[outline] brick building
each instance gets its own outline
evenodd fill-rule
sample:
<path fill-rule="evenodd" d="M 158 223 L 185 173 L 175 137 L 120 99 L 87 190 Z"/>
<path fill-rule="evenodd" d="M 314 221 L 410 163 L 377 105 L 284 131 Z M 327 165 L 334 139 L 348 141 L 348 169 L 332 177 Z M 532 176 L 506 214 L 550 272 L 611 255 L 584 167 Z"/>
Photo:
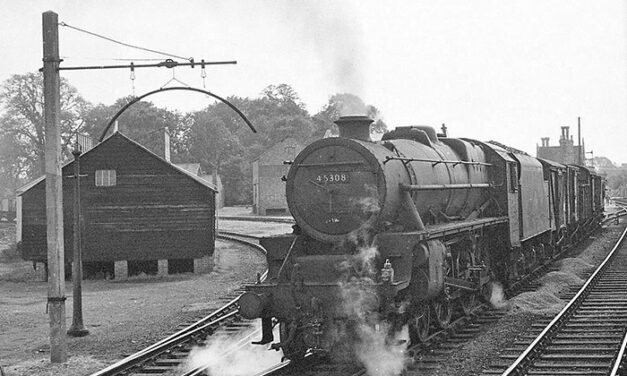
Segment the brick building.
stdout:
<path fill-rule="evenodd" d="M 289 169 L 289 165 L 284 164 L 284 161 L 292 161 L 301 150 L 303 146 L 293 138 L 287 138 L 271 147 L 252 162 L 253 184 L 253 211 L 255 214 L 266 215 L 287 214 L 289 212 L 285 195 L 285 183 L 281 178 L 287 175 Z"/>
<path fill-rule="evenodd" d="M 545 137 L 541 138 L 542 145 L 537 147 L 537 157 L 564 164 L 574 164 L 585 165 L 585 146 L 583 142 L 581 146 L 574 145 L 573 136 L 569 134 L 569 126 L 562 126 L 561 129 L 562 133 L 559 142 L 559 146 L 549 146 L 549 137 Z"/>

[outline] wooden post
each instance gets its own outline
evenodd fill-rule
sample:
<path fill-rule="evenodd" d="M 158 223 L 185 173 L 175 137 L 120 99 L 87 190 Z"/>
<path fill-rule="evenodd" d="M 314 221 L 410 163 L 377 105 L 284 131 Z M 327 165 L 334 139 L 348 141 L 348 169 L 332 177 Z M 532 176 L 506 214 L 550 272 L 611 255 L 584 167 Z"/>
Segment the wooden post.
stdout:
<path fill-rule="evenodd" d="M 90 333 L 84 326 L 83 322 L 82 307 L 82 280 L 83 276 L 82 267 L 81 227 L 80 183 L 80 162 L 81 148 L 78 142 L 78 134 L 75 146 L 72 152 L 74 159 L 75 172 L 73 178 L 75 179 L 74 184 L 74 208 L 73 213 L 74 217 L 73 230 L 73 263 L 72 268 L 73 290 L 73 316 L 72 323 L 68 331 L 68 335 L 75 337 L 80 337 L 85 336 Z"/>
<path fill-rule="evenodd" d="M 46 215 L 47 221 L 47 243 L 49 276 L 48 281 L 48 308 L 50 320 L 50 357 L 52 363 L 61 363 L 67 361 L 67 352 L 65 312 L 64 249 L 61 162 L 61 146 L 59 125 L 60 111 L 60 80 L 58 68 L 60 64 L 58 42 L 58 15 L 51 11 L 42 13 L 43 37 L 43 65 L 45 140 Z"/>
<path fill-rule="evenodd" d="M 582 166 L 585 164 L 585 155 L 583 155 L 582 145 L 581 132 L 581 117 L 578 117 L 578 157 L 577 155 L 578 164 Z"/>

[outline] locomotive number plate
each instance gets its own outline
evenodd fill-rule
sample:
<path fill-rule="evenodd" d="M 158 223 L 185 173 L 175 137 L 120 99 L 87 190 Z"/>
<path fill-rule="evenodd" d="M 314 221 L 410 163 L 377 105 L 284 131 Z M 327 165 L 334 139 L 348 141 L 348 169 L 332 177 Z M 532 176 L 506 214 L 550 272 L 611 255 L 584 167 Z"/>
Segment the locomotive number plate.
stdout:
<path fill-rule="evenodd" d="M 322 184 L 329 183 L 350 183 L 350 174 L 343 172 L 335 172 L 333 173 L 329 173 L 319 174 L 315 177 L 315 181 Z"/>

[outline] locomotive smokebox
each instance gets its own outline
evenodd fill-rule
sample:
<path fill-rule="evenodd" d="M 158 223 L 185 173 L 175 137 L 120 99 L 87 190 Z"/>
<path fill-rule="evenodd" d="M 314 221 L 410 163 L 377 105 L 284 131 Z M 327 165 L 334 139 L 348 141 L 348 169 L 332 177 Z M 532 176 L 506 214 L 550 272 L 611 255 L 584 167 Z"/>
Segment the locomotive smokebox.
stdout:
<path fill-rule="evenodd" d="M 366 141 L 371 141 L 370 136 L 370 124 L 374 121 L 366 115 L 354 115 L 352 116 L 342 116 L 334 123 L 338 125 L 339 132 L 339 136 L 342 137 Z"/>

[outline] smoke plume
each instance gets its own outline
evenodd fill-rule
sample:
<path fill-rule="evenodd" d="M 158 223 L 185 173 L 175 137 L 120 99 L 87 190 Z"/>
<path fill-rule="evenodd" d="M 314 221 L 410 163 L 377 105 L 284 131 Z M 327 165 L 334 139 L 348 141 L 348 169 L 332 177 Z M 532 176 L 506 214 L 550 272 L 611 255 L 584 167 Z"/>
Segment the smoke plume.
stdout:
<path fill-rule="evenodd" d="M 201 367 L 206 367 L 206 374 L 212 376 L 241 376 L 253 374 L 269 368 L 279 363 L 281 359 L 282 353 L 275 351 L 268 351 L 267 346 L 252 345 L 251 341 L 256 340 L 260 335 L 260 325 L 256 322 L 256 326 L 236 336 L 227 335 L 214 337 L 210 337 L 210 342 L 204 347 L 199 347 L 192 349 L 184 366 L 186 371 Z M 278 336 L 277 332 L 274 336 Z"/>
<path fill-rule="evenodd" d="M 364 40 L 361 25 L 355 16 L 355 12 L 350 10 L 346 2 L 330 1 L 323 1 L 301 2 L 288 1 L 284 3 L 284 16 L 283 21 L 290 24 L 303 39 L 312 46 L 319 58 L 321 65 L 327 67 L 330 80 L 342 91 L 363 94 L 365 76 L 364 72 L 366 44 Z"/>

